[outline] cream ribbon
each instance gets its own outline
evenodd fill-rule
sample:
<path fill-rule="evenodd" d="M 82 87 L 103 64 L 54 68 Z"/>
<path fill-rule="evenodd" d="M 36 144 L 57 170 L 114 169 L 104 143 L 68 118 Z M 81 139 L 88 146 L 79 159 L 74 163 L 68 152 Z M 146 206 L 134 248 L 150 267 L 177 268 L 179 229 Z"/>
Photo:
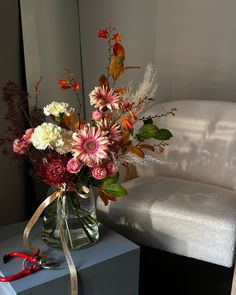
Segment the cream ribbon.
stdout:
<path fill-rule="evenodd" d="M 61 196 L 58 198 L 57 207 L 57 220 L 59 224 L 59 229 L 60 237 L 64 254 L 66 258 L 70 273 L 71 287 L 71 295 L 78 295 L 78 286 L 77 271 L 72 258 L 66 242 L 64 232 L 61 215 L 62 215 L 63 206 L 60 204 L 58 203 L 63 202 Z"/>
<path fill-rule="evenodd" d="M 32 229 L 38 220 L 40 216 L 46 207 L 50 204 L 57 199 L 60 200 L 62 195 L 64 191 L 64 189 L 55 192 L 45 199 L 39 206 L 27 224 L 24 230 L 23 237 L 23 242 L 26 247 L 36 253 L 37 249 L 37 248 L 33 247 L 29 240 L 29 236 Z M 69 269 L 70 273 L 71 287 L 71 295 L 78 295 L 78 288 L 77 271 L 66 242 L 62 223 L 62 219 L 60 217 L 61 213 L 60 212 L 58 217 L 59 225 L 59 229 L 61 242 L 63 250 Z M 60 210 L 61 212 L 61 207 Z"/>

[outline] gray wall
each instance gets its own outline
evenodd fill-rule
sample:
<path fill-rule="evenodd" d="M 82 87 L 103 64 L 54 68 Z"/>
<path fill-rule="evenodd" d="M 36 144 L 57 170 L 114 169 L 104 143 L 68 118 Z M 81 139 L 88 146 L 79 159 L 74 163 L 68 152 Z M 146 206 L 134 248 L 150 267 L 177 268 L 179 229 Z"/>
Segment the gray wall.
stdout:
<path fill-rule="evenodd" d="M 235 15 L 236 11 L 236 1 L 232 0 L 158 0 L 156 10 L 156 27 L 157 29 L 155 37 L 155 63 L 158 69 L 160 82 L 159 95 L 162 100 L 185 99 L 211 99 L 236 101 L 236 19 Z"/>
<path fill-rule="evenodd" d="M 92 89 L 104 65 L 104 51 L 101 40 L 97 40 L 96 35 L 97 30 L 110 24 L 116 26 L 122 35 L 127 52 L 127 62 L 131 64 L 139 64 L 142 68 L 139 75 L 130 71 L 126 78 L 138 81 L 145 66 L 149 62 L 153 62 L 158 72 L 159 88 L 158 97 L 159 101 L 168 101 L 178 99 L 210 99 L 235 101 L 236 85 L 235 81 L 236 75 L 236 20 L 235 16 L 236 8 L 236 1 L 232 0 L 131 0 L 113 1 L 109 0 L 80 0 L 80 15 L 82 31 L 82 38 L 85 84 L 86 95 Z"/>
<path fill-rule="evenodd" d="M 6 122 L 4 118 L 5 112 L 2 95 L 2 88 L 7 81 L 11 80 L 17 83 L 21 83 L 22 66 L 21 62 L 20 45 L 20 38 L 19 25 L 20 23 L 18 5 L 18 1 L 12 0 L 0 1 L 0 33 L 1 37 L 0 58 L 0 92 L 0 133 L 4 132 L 6 126 Z M 25 197 L 24 176 L 22 171 L 18 170 L 15 162 L 0 154 L 0 225 L 16 222 L 24 219 L 26 206 L 25 201 Z"/>

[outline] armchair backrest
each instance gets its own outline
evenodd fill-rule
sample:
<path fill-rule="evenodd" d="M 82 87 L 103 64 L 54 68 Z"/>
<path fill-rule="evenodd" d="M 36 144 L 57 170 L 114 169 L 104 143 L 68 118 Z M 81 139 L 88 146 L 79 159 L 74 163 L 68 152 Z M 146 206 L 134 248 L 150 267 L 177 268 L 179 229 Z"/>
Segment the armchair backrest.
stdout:
<path fill-rule="evenodd" d="M 236 190 L 236 103 L 232 102 L 222 101 L 194 100 L 180 100 L 163 103 L 158 103 L 152 106 L 144 115 L 151 115 L 164 113 L 168 111 L 173 107 L 177 108 L 176 116 L 170 116 L 154 119 L 154 122 L 161 128 L 167 128 L 172 132 L 174 137 L 170 140 L 170 144 L 167 148 L 164 154 L 155 153 L 155 157 L 166 162 L 163 166 L 155 164 L 146 166 L 137 166 L 137 173 L 139 177 L 159 175 L 187 179 L 220 186 L 230 189 Z M 152 151 L 148 154 L 153 155 Z"/>

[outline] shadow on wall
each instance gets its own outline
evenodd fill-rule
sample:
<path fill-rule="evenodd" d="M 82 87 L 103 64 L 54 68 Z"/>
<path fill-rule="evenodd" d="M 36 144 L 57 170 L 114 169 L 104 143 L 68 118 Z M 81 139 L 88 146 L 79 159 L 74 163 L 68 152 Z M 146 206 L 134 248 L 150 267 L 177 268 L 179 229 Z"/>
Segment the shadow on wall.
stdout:
<path fill-rule="evenodd" d="M 236 105 L 233 103 L 225 104 L 229 107 L 233 105 L 234 109 L 227 109 L 220 108 L 221 104 L 218 105 L 218 110 L 214 110 L 214 103 L 212 104 L 213 108 L 206 108 L 202 114 L 204 107 L 196 110 L 194 103 L 191 108 L 191 102 L 187 102 L 187 112 L 185 106 L 183 110 L 178 106 L 179 111 L 174 118 L 167 119 L 165 127 L 171 130 L 174 136 L 171 141 L 164 154 L 156 154 L 155 158 L 159 159 L 165 162 L 163 165 L 157 165 L 145 166 L 139 165 L 137 168 L 139 176 L 151 176 L 156 175 L 174 177 L 216 185 L 231 189 L 236 189 L 236 123 L 235 125 Z M 146 153 L 153 156 L 153 153 L 147 151 Z M 161 120 L 157 120 L 157 125 Z M 199 106 L 202 103 L 198 102 Z"/>

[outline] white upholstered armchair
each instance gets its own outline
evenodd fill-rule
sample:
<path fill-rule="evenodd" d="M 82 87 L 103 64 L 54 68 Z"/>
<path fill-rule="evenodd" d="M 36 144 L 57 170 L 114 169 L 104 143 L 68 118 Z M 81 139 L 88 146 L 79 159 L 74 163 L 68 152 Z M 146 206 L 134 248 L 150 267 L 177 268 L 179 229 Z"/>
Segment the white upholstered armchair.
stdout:
<path fill-rule="evenodd" d="M 156 104 L 147 114 L 163 113 L 175 106 L 178 110 L 175 117 L 164 117 L 156 120 L 162 120 L 160 125 L 171 130 L 174 136 L 170 143 L 165 154 L 155 156 L 165 161 L 165 165 L 136 166 L 137 177 L 123 183 L 129 195 L 107 206 L 98 201 L 98 214 L 101 221 L 130 239 L 140 244 L 224 266 L 230 268 L 234 264 L 236 240 L 236 103 L 221 101 L 191 100 L 182 100 Z M 231 295 L 236 294 L 234 282 Z"/>

